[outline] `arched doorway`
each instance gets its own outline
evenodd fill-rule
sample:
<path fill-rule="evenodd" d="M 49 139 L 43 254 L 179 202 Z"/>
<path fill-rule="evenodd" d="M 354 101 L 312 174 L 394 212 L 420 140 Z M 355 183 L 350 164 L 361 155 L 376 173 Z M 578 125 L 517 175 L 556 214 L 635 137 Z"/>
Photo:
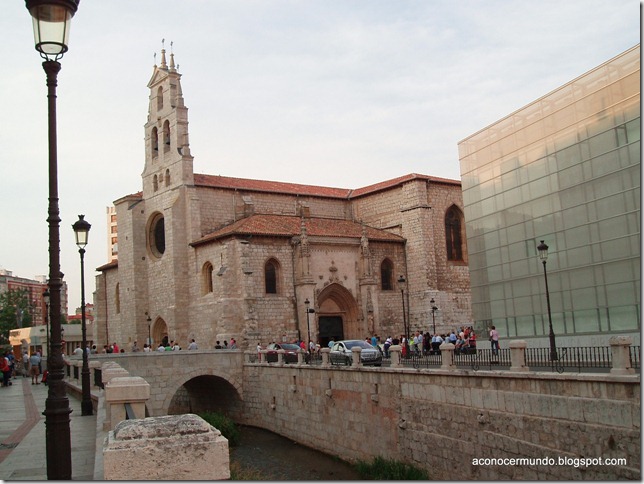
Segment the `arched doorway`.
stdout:
<path fill-rule="evenodd" d="M 359 315 L 357 302 L 351 293 L 342 285 L 335 283 L 329 285 L 320 292 L 317 297 L 318 305 L 318 341 L 322 347 L 326 347 L 330 340 L 353 339 L 361 339 L 364 337 L 359 327 L 358 315 Z"/>
<path fill-rule="evenodd" d="M 166 322 L 159 316 L 154 322 L 152 326 L 152 332 L 151 330 L 152 337 L 153 351 L 161 343 L 167 346 L 168 342 L 168 330 Z"/>

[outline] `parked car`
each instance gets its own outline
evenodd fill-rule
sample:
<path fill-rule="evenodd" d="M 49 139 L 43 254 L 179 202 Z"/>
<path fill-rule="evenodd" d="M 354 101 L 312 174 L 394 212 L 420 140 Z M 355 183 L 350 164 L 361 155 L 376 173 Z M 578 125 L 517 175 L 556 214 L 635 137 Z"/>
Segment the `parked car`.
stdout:
<path fill-rule="evenodd" d="M 334 343 L 330 352 L 330 360 L 332 364 L 338 364 L 351 365 L 352 361 L 352 348 L 357 347 L 361 348 L 360 360 L 363 365 L 368 365 L 381 366 L 382 362 L 382 352 L 368 343 L 362 340 L 342 340 Z"/>
<path fill-rule="evenodd" d="M 267 346 L 266 361 L 269 362 L 278 362 L 278 356 L 277 352 L 281 349 L 285 350 L 284 359 L 285 363 L 298 363 L 298 358 L 297 353 L 302 350 L 297 344 L 291 343 L 272 343 Z M 310 357 L 308 353 L 305 356 L 305 361 L 308 362 Z"/>

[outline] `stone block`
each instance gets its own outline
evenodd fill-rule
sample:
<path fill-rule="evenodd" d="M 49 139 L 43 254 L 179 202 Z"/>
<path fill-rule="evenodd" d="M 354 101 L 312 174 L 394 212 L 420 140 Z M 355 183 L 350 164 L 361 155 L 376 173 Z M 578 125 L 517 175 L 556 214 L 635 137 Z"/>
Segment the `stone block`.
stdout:
<path fill-rule="evenodd" d="M 230 468 L 228 442 L 221 432 L 196 415 L 192 414 L 176 415 L 122 421 L 108 434 L 103 447 L 104 479 L 109 480 L 226 480 L 230 478 Z"/>

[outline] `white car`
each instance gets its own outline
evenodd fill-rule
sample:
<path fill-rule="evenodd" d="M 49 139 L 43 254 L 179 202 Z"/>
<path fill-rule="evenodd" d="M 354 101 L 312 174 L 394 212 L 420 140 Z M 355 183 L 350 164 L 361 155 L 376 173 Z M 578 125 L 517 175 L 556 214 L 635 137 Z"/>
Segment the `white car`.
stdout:
<path fill-rule="evenodd" d="M 357 347 L 361 348 L 360 360 L 363 365 L 368 365 L 381 366 L 382 362 L 382 354 L 379 348 L 375 348 L 370 344 L 362 340 L 342 340 L 334 343 L 330 352 L 330 360 L 332 364 L 352 365 L 352 348 Z"/>

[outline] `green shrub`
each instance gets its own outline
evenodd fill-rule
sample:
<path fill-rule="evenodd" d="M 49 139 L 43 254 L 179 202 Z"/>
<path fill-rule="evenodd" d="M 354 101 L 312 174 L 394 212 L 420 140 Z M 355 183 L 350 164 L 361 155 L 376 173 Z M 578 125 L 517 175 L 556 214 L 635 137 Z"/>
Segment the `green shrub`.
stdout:
<path fill-rule="evenodd" d="M 410 464 L 385 459 L 381 457 L 377 457 L 370 463 L 363 461 L 359 461 L 354 465 L 362 479 L 369 480 L 429 480 L 429 475 L 426 471 Z"/>
<path fill-rule="evenodd" d="M 219 430 L 224 437 L 228 439 L 229 446 L 234 447 L 239 443 L 240 435 L 239 431 L 233 420 L 221 413 L 217 412 L 207 412 L 198 415 L 211 425 Z"/>

